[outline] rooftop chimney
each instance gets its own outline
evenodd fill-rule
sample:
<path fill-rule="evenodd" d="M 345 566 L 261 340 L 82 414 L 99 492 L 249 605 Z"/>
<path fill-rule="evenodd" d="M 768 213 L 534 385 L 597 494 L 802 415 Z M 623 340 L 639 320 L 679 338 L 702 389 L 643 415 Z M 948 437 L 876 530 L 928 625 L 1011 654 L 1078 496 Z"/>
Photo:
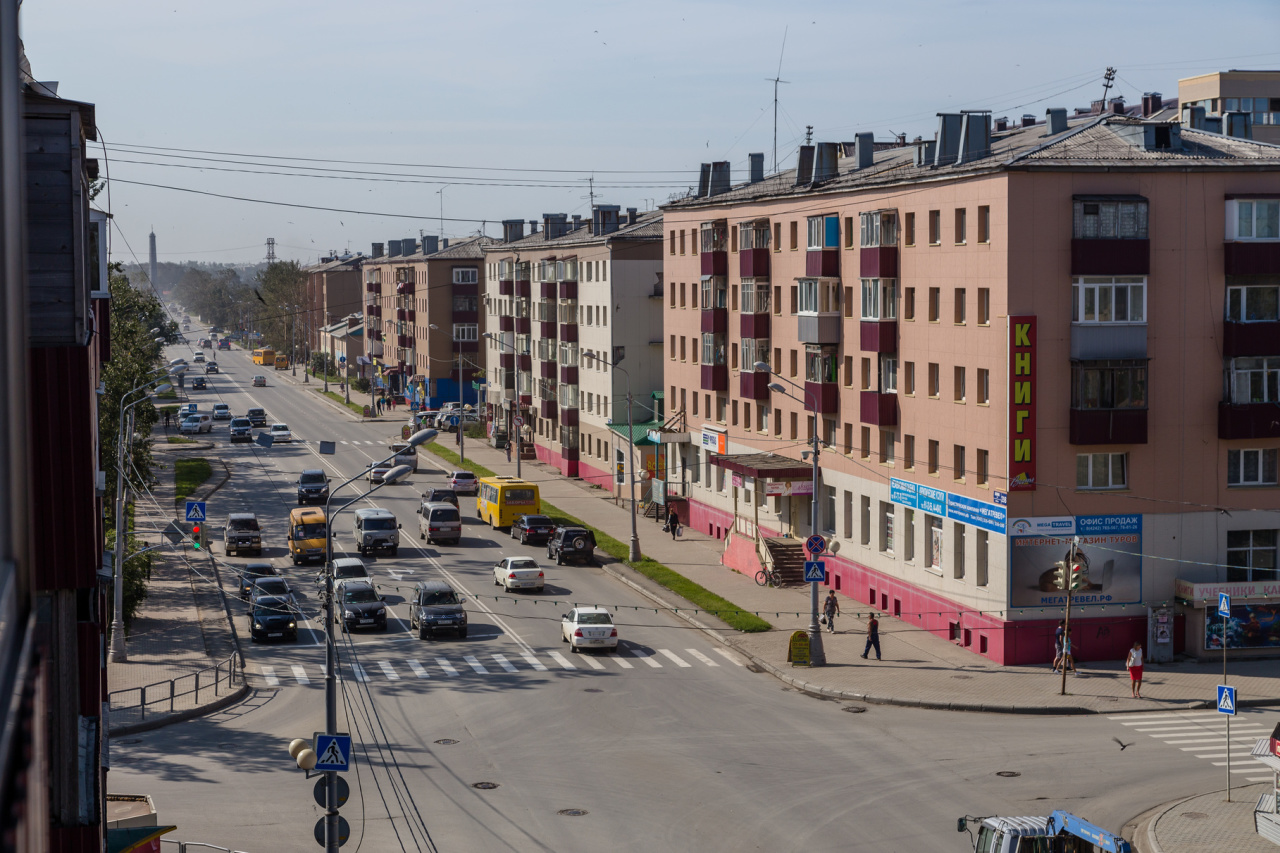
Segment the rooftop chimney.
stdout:
<path fill-rule="evenodd" d="M 731 185 L 730 176 L 730 167 L 731 165 L 729 161 L 716 161 L 711 164 L 710 184 L 708 195 L 715 195 L 723 193 L 729 190 Z"/>
<path fill-rule="evenodd" d="M 449 238 L 445 237 L 441 239 L 441 249 L 447 249 L 449 245 Z"/>
<path fill-rule="evenodd" d="M 918 167 L 929 166 L 933 164 L 937 144 L 935 140 L 924 141 L 918 136 L 915 141 L 914 163 Z"/>
<path fill-rule="evenodd" d="M 371 257 L 381 257 L 384 253 L 384 243 L 372 243 L 371 250 Z"/>
<path fill-rule="evenodd" d="M 1111 114 L 1120 115 L 1124 115 L 1126 112 L 1125 102 L 1123 97 L 1113 97 L 1108 103 L 1108 110 Z"/>
<path fill-rule="evenodd" d="M 502 220 L 503 236 L 503 242 L 510 243 L 522 239 L 524 235 L 524 221 L 519 219 Z"/>
<path fill-rule="evenodd" d="M 561 237 L 568 233 L 568 215 L 563 213 L 543 213 L 543 219 L 544 239 L 549 240 Z"/>
<path fill-rule="evenodd" d="M 619 215 L 620 207 L 616 205 L 597 205 L 593 207 L 592 218 L 592 232 L 594 236 L 602 236 L 617 231 L 619 224 Z"/>
<path fill-rule="evenodd" d="M 424 235 L 422 238 L 423 254 L 428 256 L 436 253 L 439 249 L 439 238 L 435 236 Z"/>
<path fill-rule="evenodd" d="M 1163 109 L 1163 102 L 1161 93 L 1157 92 L 1149 92 L 1143 94 L 1142 103 L 1142 114 L 1145 118 L 1151 116 Z"/>
<path fill-rule="evenodd" d="M 534 219 L 529 220 L 530 230 L 530 237 L 538 232 L 538 220 Z"/>
<path fill-rule="evenodd" d="M 813 177 L 815 149 L 814 145 L 801 145 L 799 155 L 795 178 L 795 186 L 808 186 L 812 181 Z"/>
<path fill-rule="evenodd" d="M 582 226 L 582 217 L 578 214 L 572 214 L 572 231 L 578 231 Z"/>
<path fill-rule="evenodd" d="M 414 254 L 417 248 L 417 243 L 416 239 L 410 238 L 401 241 L 402 255 L 406 256 Z"/>
<path fill-rule="evenodd" d="M 1252 139 L 1252 113 L 1239 111 L 1229 111 L 1222 114 L 1223 133 L 1228 136 L 1245 139 Z"/>
<path fill-rule="evenodd" d="M 934 165 L 939 166 L 948 165 L 956 162 L 960 149 L 960 136 L 962 128 L 963 116 L 959 113 L 938 113 L 939 123 L 937 132 Z"/>
<path fill-rule="evenodd" d="M 627 211 L 627 225 L 635 225 L 638 220 L 638 209 L 634 207 L 630 207 L 626 209 Z"/>
<path fill-rule="evenodd" d="M 831 142 L 819 142 L 816 147 L 816 154 L 813 178 L 814 184 L 832 180 L 838 176 L 838 154 L 837 143 Z"/>
<path fill-rule="evenodd" d="M 705 197 L 709 195 L 712 163 L 702 163 L 700 167 L 699 183 L 697 197 Z"/>
<path fill-rule="evenodd" d="M 874 163 L 874 134 L 869 132 L 855 134 L 854 149 L 854 156 L 857 169 L 870 168 Z"/>
<path fill-rule="evenodd" d="M 390 257 L 397 257 L 401 255 L 401 240 L 389 240 L 388 243 L 389 249 L 388 253 Z"/>
<path fill-rule="evenodd" d="M 990 152 L 991 113 L 983 111 L 964 111 L 960 134 L 960 148 L 956 163 L 968 163 L 989 156 Z"/>
<path fill-rule="evenodd" d="M 1046 135 L 1052 136 L 1067 131 L 1067 118 L 1065 108 L 1051 108 L 1046 111 Z"/>
<path fill-rule="evenodd" d="M 749 182 L 753 184 L 763 181 L 764 177 L 764 153 L 751 153 L 749 156 Z"/>
<path fill-rule="evenodd" d="M 1205 119 L 1205 109 L 1201 106 L 1193 106 L 1188 104 L 1182 108 L 1182 123 L 1184 127 L 1189 127 L 1193 129 L 1204 129 Z"/>
<path fill-rule="evenodd" d="M 994 120 L 994 132 L 1004 132 L 1008 130 L 1009 124 L 1008 117 L 1000 117 L 995 119 Z"/>
<path fill-rule="evenodd" d="M 1025 128 L 1033 126 L 1036 124 L 1036 117 L 1031 114 L 1024 114 L 1021 118 L 1021 127 Z"/>

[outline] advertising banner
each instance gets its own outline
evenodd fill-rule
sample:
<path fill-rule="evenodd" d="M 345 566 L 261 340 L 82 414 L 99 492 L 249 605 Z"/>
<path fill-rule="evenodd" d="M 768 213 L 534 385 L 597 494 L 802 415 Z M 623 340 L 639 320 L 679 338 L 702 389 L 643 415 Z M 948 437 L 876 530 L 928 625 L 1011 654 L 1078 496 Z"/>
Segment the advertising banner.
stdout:
<path fill-rule="evenodd" d="M 1212 608 L 1206 608 L 1205 650 L 1221 650 L 1223 646 L 1224 620 L 1226 624 L 1226 649 L 1280 648 L 1280 602 L 1255 603 L 1233 604 L 1230 610 L 1230 616 L 1225 619 Z"/>
<path fill-rule="evenodd" d="M 1069 520 L 1071 525 L 1064 525 L 1062 518 L 1017 519 L 1011 527 L 1010 605 L 1014 607 L 1065 606 L 1067 593 L 1054 588 L 1055 563 L 1068 557 L 1073 536 L 1079 536 L 1078 554 L 1086 570 L 1086 585 L 1072 594 L 1072 601 L 1082 604 L 1117 604 L 1140 603 L 1142 582 L 1141 515 L 1119 516 L 1079 516 Z"/>
<path fill-rule="evenodd" d="M 1032 315 L 1010 316 L 1009 355 L 1010 359 L 1009 442 L 1009 491 L 1035 491 L 1036 484 L 1036 317 Z"/>
<path fill-rule="evenodd" d="M 937 516 L 943 517 L 1001 534 L 1006 532 L 1007 509 L 1002 505 L 983 502 L 921 484 L 894 478 L 890 478 L 890 498 L 891 502 Z"/>

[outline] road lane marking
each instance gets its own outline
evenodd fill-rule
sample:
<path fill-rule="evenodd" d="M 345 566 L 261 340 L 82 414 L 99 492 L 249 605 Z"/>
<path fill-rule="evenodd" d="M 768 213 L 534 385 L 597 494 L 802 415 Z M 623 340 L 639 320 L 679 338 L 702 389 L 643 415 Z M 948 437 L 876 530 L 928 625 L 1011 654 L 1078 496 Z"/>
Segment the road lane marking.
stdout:
<path fill-rule="evenodd" d="M 517 672 L 517 668 L 502 654 L 493 654 L 492 657 L 506 672 Z"/>
<path fill-rule="evenodd" d="M 660 649 L 658 652 L 676 663 L 678 667 L 685 668 L 691 667 L 691 665 L 667 649 Z"/>
<path fill-rule="evenodd" d="M 406 662 L 416 677 L 423 679 L 431 677 L 428 672 L 417 659 L 411 659 Z"/>
<path fill-rule="evenodd" d="M 567 670 L 573 670 L 577 667 L 557 651 L 550 651 L 546 654 Z"/>
<path fill-rule="evenodd" d="M 619 666 L 625 669 L 633 669 L 634 667 L 630 661 L 624 658 L 620 654 L 616 653 L 610 656 Z"/>
<path fill-rule="evenodd" d="M 459 673 L 449 662 L 449 661 L 443 658 L 436 658 L 437 663 L 446 674 L 452 677 L 457 677 Z"/>
<path fill-rule="evenodd" d="M 280 679 L 275 675 L 274 667 L 265 665 L 260 665 L 260 670 L 264 679 L 269 686 L 280 686 Z"/>
<path fill-rule="evenodd" d="M 360 682 L 368 682 L 369 678 L 363 667 L 358 663 L 352 661 L 351 666 L 357 681 Z"/>
<path fill-rule="evenodd" d="M 640 659 L 652 668 L 662 668 L 662 665 L 651 657 L 644 651 L 636 647 L 628 646 L 628 651 L 634 656 Z"/>
<path fill-rule="evenodd" d="M 310 684 L 310 680 L 304 667 L 297 665 L 292 665 L 291 670 L 298 683 L 305 686 Z"/>
<path fill-rule="evenodd" d="M 708 666 L 715 667 L 719 667 L 719 664 L 700 652 L 694 649 L 686 649 L 685 651 L 698 660 Z"/>
<path fill-rule="evenodd" d="M 593 670 L 604 670 L 605 666 L 596 659 L 594 655 L 584 655 L 579 659 L 586 661 Z"/>
<path fill-rule="evenodd" d="M 1165 719 L 1174 720 L 1189 720 L 1195 718 L 1210 718 L 1215 716 L 1219 713 L 1215 711 L 1188 711 L 1184 712 L 1176 712 L 1161 714 L 1143 715 L 1144 721 Z M 1132 715 L 1124 715 L 1122 716 L 1111 716 L 1107 719 L 1118 721 L 1125 721 L 1133 719 Z"/>
<path fill-rule="evenodd" d="M 739 657 L 722 648 L 717 647 L 713 650 L 715 651 L 735 665 L 741 667 L 746 666 Z"/>
<path fill-rule="evenodd" d="M 543 664 L 531 653 L 526 652 L 521 654 L 521 657 L 529 663 L 535 671 L 546 672 L 548 668 Z"/>
<path fill-rule="evenodd" d="M 488 674 L 488 670 L 484 667 L 476 657 L 472 655 L 464 655 L 464 659 L 471 668 L 476 672 L 480 674 Z"/>
<path fill-rule="evenodd" d="M 379 661 L 378 665 L 386 675 L 389 680 L 399 680 L 400 676 L 395 671 L 390 663 L 386 661 Z"/>
<path fill-rule="evenodd" d="M 1183 744 L 1206 743 L 1219 743 L 1223 741 L 1223 736 L 1215 736 L 1213 737 L 1185 738 L 1180 738 L 1172 740 L 1166 740 L 1160 738 L 1165 743 L 1170 745 Z M 1253 744 L 1256 740 L 1256 737 L 1231 737 L 1232 742 Z"/>
<path fill-rule="evenodd" d="M 342 439 L 341 444 L 346 445 L 348 445 L 348 441 Z"/>

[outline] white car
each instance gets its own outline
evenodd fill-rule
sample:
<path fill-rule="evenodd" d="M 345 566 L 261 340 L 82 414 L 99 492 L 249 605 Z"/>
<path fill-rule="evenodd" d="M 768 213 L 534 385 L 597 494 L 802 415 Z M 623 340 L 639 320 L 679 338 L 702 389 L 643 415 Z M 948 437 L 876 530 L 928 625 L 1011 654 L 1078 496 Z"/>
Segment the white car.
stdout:
<path fill-rule="evenodd" d="M 232 416 L 231 410 L 229 405 L 224 403 L 218 403 L 213 406 L 212 417 L 216 420 L 230 420 Z"/>
<path fill-rule="evenodd" d="M 193 363 L 197 363 L 201 364 L 206 362 L 205 354 L 201 351 L 197 351 L 193 353 Z"/>
<path fill-rule="evenodd" d="M 286 443 L 291 442 L 292 438 L 290 429 L 286 424 L 280 423 L 270 425 L 269 434 L 272 439 L 273 443 Z"/>
<path fill-rule="evenodd" d="M 265 375 L 253 375 L 252 384 L 255 387 L 267 387 L 267 380 Z"/>
<path fill-rule="evenodd" d="M 616 649 L 618 645 L 618 632 L 609 613 L 602 607 L 577 607 L 562 616 L 561 629 L 562 641 L 569 643 L 571 651 L 578 652 L 585 648 L 602 649 Z"/>
<path fill-rule="evenodd" d="M 529 589 L 539 593 L 544 591 L 544 574 L 535 560 L 525 557 L 507 557 L 498 562 L 493 568 L 494 584 L 502 586 L 507 592 L 517 589 Z"/>

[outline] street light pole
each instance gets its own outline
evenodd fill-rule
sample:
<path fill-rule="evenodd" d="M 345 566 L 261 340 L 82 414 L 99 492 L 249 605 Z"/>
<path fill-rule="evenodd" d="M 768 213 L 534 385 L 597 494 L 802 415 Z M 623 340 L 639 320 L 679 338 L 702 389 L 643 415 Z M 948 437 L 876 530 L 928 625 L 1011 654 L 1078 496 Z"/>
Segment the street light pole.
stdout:
<path fill-rule="evenodd" d="M 297 320 L 297 307 L 295 306 L 293 310 L 292 323 L 292 337 L 290 361 L 291 363 L 292 376 L 296 377 L 296 364 L 297 346 L 296 342 Z"/>
<path fill-rule="evenodd" d="M 517 479 L 522 478 L 521 467 L 522 458 L 521 449 L 521 425 L 515 423 L 515 419 L 512 419 L 508 437 L 508 441 L 511 441 L 510 434 L 514 432 L 516 443 L 516 451 Z M 509 347 L 515 353 L 515 347 L 492 333 L 486 332 L 483 336 L 503 346 Z M 517 380 L 515 391 L 517 400 L 517 412 L 519 393 Z"/>
<path fill-rule="evenodd" d="M 631 533 L 629 545 L 629 561 L 634 563 L 641 559 L 637 522 L 637 506 L 635 490 L 636 479 L 635 474 L 634 430 L 633 413 L 633 399 L 629 373 L 626 369 L 620 368 L 615 364 L 597 353 L 593 357 L 608 365 L 614 370 L 622 373 L 626 379 L 627 392 L 628 448 L 627 477 L 629 482 Z"/>

